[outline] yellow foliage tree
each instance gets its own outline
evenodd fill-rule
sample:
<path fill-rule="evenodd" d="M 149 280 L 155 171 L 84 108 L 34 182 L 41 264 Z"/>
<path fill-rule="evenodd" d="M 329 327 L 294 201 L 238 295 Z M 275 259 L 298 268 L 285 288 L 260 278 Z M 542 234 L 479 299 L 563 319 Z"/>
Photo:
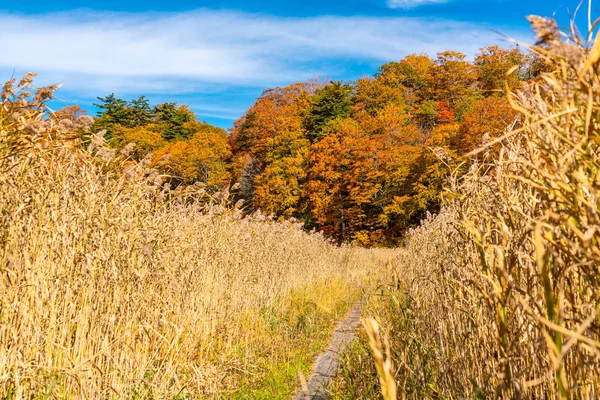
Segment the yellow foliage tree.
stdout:
<path fill-rule="evenodd" d="M 113 129 L 113 140 L 117 147 L 123 147 L 131 142 L 136 145 L 129 154 L 136 160 L 141 160 L 148 154 L 157 150 L 165 146 L 167 142 L 163 138 L 159 132 L 159 126 L 156 124 L 152 124 L 148 125 L 140 126 L 129 128 L 120 125 L 116 125 Z"/>
<path fill-rule="evenodd" d="M 197 182 L 205 183 L 209 189 L 218 190 L 227 185 L 232 179 L 226 162 L 231 156 L 227 133 L 222 129 L 206 124 L 198 122 L 187 122 L 184 127 L 194 133 L 189 139 L 166 144 L 154 154 L 154 165 L 159 167 L 163 171 L 171 176 L 176 183 L 189 184 Z"/>

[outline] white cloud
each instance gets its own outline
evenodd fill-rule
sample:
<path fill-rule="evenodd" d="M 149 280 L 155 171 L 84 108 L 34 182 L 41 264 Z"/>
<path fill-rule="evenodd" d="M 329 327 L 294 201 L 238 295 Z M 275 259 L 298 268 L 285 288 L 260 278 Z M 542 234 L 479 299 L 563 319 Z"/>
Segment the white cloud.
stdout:
<path fill-rule="evenodd" d="M 422 5 L 429 4 L 438 4 L 450 2 L 452 0 L 388 0 L 387 3 L 389 8 L 399 8 L 408 9 L 417 7 Z"/>
<path fill-rule="evenodd" d="M 36 71 L 45 80 L 65 82 L 65 88 L 79 91 L 80 95 L 112 92 L 129 93 L 164 93 L 219 92 L 223 87 L 248 86 L 261 87 L 306 79 L 316 74 L 333 77 L 340 75 L 335 66 L 353 61 L 381 63 L 400 59 L 409 53 L 424 52 L 434 54 L 438 51 L 452 49 L 462 51 L 472 56 L 481 46 L 498 42 L 499 35 L 484 25 L 444 20 L 410 18 L 348 17 L 329 16 L 304 18 L 292 18 L 224 11 L 199 10 L 185 13 L 153 13 L 143 14 L 74 12 L 54 14 L 30 15 L 0 14 L 0 49 L 0 78 L 11 72 Z"/>

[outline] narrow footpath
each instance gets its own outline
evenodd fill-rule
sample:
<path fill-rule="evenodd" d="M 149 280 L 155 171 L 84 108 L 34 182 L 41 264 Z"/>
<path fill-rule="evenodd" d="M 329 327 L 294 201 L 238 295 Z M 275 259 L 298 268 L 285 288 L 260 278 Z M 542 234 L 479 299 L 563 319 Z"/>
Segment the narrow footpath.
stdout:
<path fill-rule="evenodd" d="M 315 363 L 312 374 L 308 380 L 306 385 L 295 398 L 295 400 L 325 400 L 329 398 L 327 389 L 331 381 L 335 378 L 339 363 L 339 357 L 353 341 L 360 326 L 361 310 L 361 303 L 357 303 L 350 311 L 344 320 L 340 322 L 335 331 L 332 339 L 328 347 L 325 352 L 318 356 Z"/>

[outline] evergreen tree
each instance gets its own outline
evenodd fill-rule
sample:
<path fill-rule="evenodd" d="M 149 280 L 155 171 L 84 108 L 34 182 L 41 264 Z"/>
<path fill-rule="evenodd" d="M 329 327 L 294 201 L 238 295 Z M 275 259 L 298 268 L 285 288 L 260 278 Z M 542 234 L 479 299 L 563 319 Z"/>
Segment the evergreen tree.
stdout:
<path fill-rule="evenodd" d="M 351 85 L 342 83 L 341 81 L 331 83 L 315 92 L 312 105 L 304 121 L 304 126 L 308 134 L 309 139 L 314 143 L 322 139 L 326 136 L 323 131 L 323 127 L 330 121 L 339 118 L 344 118 L 350 115 L 352 111 L 353 100 L 352 96 L 353 88 Z"/>
<path fill-rule="evenodd" d="M 91 128 L 95 131 L 106 130 L 109 138 L 111 137 L 115 126 L 119 125 L 126 128 L 132 128 L 146 125 L 152 122 L 154 118 L 154 114 L 150 106 L 147 98 L 143 95 L 129 102 L 116 97 L 114 93 L 104 97 L 98 97 L 100 104 L 93 104 L 100 109 L 97 114 L 97 118 Z"/>
<path fill-rule="evenodd" d="M 179 106 L 175 103 L 171 102 L 167 102 L 156 106 L 154 110 L 157 122 L 161 125 L 160 132 L 164 139 L 168 141 L 187 139 L 191 134 L 190 130 L 185 125 L 185 124 L 196 120 L 193 112 L 184 106 Z"/>

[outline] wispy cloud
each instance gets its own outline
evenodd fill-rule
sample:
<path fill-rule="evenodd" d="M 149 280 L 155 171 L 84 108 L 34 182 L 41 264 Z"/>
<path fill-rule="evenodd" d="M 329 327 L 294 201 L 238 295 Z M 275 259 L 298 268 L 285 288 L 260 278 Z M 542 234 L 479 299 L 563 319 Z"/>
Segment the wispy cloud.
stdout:
<path fill-rule="evenodd" d="M 390 8 L 399 8 L 408 9 L 417 7 L 422 5 L 431 4 L 449 3 L 452 0 L 388 0 L 387 3 Z"/>
<path fill-rule="evenodd" d="M 289 18 L 224 11 L 198 10 L 184 13 L 151 13 L 141 14 L 74 12 L 54 14 L 30 15 L 0 14 L 0 49 L 0 77 L 15 69 L 19 72 L 33 70 L 50 80 L 64 82 L 67 89 L 78 90 L 81 95 L 114 91 L 124 93 L 189 93 L 197 91 L 212 93 L 238 86 L 262 87 L 310 78 L 315 75 L 338 77 L 336 69 L 342 63 L 362 62 L 381 63 L 399 59 L 410 53 L 425 52 L 432 54 L 445 49 L 454 49 L 473 55 L 481 46 L 498 42 L 498 35 L 489 26 L 454 21 L 410 18 L 346 17 L 331 16 L 303 18 Z"/>

